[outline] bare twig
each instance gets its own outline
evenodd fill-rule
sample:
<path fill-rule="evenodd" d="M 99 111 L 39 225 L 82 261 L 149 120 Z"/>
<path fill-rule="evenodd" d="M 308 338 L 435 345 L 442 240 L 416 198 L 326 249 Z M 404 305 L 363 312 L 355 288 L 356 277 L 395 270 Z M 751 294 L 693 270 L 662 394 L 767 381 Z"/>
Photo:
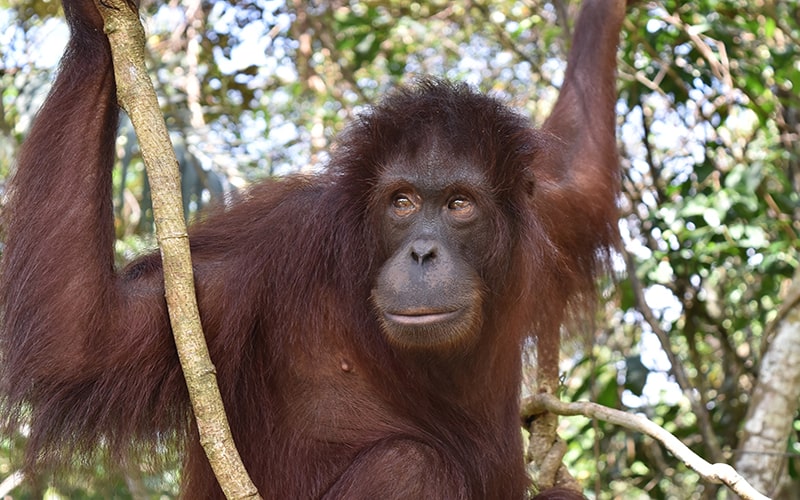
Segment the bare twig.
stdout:
<path fill-rule="evenodd" d="M 707 42 L 700 35 L 693 26 L 688 25 L 676 15 L 665 14 L 661 19 L 683 32 L 687 35 L 694 45 L 708 63 L 713 75 L 724 85 L 725 89 L 729 91 L 734 88 L 730 70 L 730 66 L 725 45 L 719 41 L 706 37 L 711 43 Z M 712 42 L 717 48 L 718 57 L 714 55 L 714 51 L 711 46 Z"/>
<path fill-rule="evenodd" d="M 703 394 L 696 395 L 692 384 L 682 364 L 673 351 L 669 339 L 668 333 L 663 330 L 645 300 L 643 288 L 637 277 L 635 264 L 631 255 L 623 250 L 625 257 L 629 278 L 631 282 L 638 310 L 659 340 L 662 347 L 666 354 L 671 365 L 671 370 L 677 382 L 687 397 L 698 420 L 698 427 L 703 437 L 705 443 L 715 461 L 720 461 L 723 455 L 716 435 L 713 431 L 709 415 L 704 402 L 698 399 Z"/>
<path fill-rule="evenodd" d="M 624 412 L 586 401 L 566 403 L 551 394 L 539 393 L 523 400 L 523 414 L 537 414 L 548 412 L 564 416 L 573 416 L 580 415 L 604 421 L 646 434 L 661 443 L 677 458 L 707 481 L 717 484 L 724 484 L 744 500 L 769 500 L 769 498 L 755 490 L 733 467 L 724 463 L 710 463 L 694 453 L 676 437 L 658 425 L 641 415 Z"/>
<path fill-rule="evenodd" d="M 25 480 L 25 475 L 22 470 L 18 470 L 13 472 L 3 480 L 0 484 L 0 498 L 5 498 L 18 486 Z"/>

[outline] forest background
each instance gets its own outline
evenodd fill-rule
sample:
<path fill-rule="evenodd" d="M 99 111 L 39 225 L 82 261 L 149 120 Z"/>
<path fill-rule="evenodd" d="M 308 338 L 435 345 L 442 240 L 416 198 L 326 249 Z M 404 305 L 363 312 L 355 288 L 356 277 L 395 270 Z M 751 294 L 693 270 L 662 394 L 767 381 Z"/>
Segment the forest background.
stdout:
<path fill-rule="evenodd" d="M 618 131 L 622 182 L 620 227 L 625 245 L 615 264 L 616 275 L 602 286 L 603 304 L 590 339 L 573 335 L 564 348 L 564 399 L 587 399 L 650 417 L 709 461 L 731 463 L 757 487 L 776 498 L 800 498 L 800 267 L 800 6 L 793 0 L 665 0 L 635 4 L 625 22 L 619 56 Z M 188 0 L 156 3 L 144 0 L 141 14 L 148 34 L 149 64 L 180 161 L 186 214 L 190 216 L 213 200 L 267 176 L 322 169 L 334 136 L 368 103 L 414 75 L 431 74 L 467 82 L 498 96 L 540 124 L 557 97 L 579 2 L 564 0 L 476 0 L 465 2 L 388 0 L 312 2 L 297 0 Z M 726 488 L 704 482 L 650 438 L 599 422 L 572 416 L 562 421 L 562 435 L 570 445 L 565 461 L 591 498 L 729 498 Z M 16 152 L 50 85 L 68 33 L 55 0 L 0 0 L 0 212 Z M 158 498 L 176 496 L 179 469 L 110 471 L 100 464 L 86 464 L 83 474 L 27 481 L 17 474 L 23 429 L 15 440 L 0 441 L 0 497 L 8 491 L 15 498 Z M 149 189 L 132 127 L 123 119 L 114 180 L 119 262 L 154 247 Z"/>

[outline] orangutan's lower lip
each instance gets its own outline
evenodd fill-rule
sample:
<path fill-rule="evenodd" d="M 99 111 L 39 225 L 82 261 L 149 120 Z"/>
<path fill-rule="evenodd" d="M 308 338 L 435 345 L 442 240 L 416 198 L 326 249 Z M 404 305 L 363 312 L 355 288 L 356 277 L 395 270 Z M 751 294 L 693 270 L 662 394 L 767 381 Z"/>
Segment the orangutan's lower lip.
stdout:
<path fill-rule="evenodd" d="M 385 313 L 387 320 L 400 325 L 417 326 L 432 324 L 449 320 L 457 316 L 459 312 L 457 309 L 453 311 L 433 312 L 428 311 L 422 312 L 407 312 Z"/>

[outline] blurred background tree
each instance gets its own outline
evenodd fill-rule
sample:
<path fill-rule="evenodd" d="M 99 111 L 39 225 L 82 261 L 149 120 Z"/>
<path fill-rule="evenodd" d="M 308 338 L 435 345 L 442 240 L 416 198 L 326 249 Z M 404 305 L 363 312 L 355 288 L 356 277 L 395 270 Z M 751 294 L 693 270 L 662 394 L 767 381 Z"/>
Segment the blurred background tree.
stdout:
<path fill-rule="evenodd" d="M 779 498 L 800 498 L 800 353 L 800 280 L 797 276 L 800 227 L 800 6 L 793 0 L 662 0 L 636 3 L 626 21 L 620 53 L 618 117 L 622 183 L 620 227 L 625 245 L 615 264 L 617 277 L 603 285 L 604 301 L 592 339 L 576 338 L 566 346 L 564 369 L 564 398 L 590 398 L 612 407 L 643 413 L 671 431 L 707 460 L 735 464 L 764 492 Z M 504 99 L 540 123 L 554 103 L 579 2 L 564 0 L 475 0 L 467 2 L 385 0 L 313 2 L 280 0 L 144 2 L 141 10 L 149 37 L 150 65 L 181 164 L 187 215 L 266 176 L 323 169 L 333 137 L 363 106 L 414 75 L 431 74 L 467 81 Z M 729 498 L 725 489 L 702 481 L 650 439 L 601 423 L 574 417 L 563 421 L 563 436 L 570 442 L 566 461 L 591 498 Z M 56 0 L 0 0 L 0 211 L 15 154 L 48 88 L 68 34 Z M 14 488 L 22 429 L 17 439 L 0 442 L 0 493 L 19 498 L 154 498 L 175 496 L 179 467 L 163 472 L 145 464 L 114 472 L 99 464 L 83 464 L 84 473 L 55 477 L 40 484 L 24 480 Z M 115 171 L 116 223 L 120 261 L 153 247 L 148 185 L 130 126 L 123 121 L 118 146 L 120 160 Z"/>

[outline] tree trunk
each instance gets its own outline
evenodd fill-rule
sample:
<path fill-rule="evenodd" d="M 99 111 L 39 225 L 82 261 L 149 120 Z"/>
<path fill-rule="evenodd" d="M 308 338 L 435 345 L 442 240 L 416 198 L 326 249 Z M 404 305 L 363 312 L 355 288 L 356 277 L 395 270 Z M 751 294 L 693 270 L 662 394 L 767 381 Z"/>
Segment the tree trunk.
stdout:
<path fill-rule="evenodd" d="M 787 443 L 800 402 L 800 270 L 795 275 L 786 300 L 775 324 L 774 335 L 764 353 L 758 375 L 758 381 L 754 390 L 735 463 L 735 467 L 755 488 L 773 498 L 789 498 L 796 493 L 798 485 L 793 485 L 787 470 Z"/>

